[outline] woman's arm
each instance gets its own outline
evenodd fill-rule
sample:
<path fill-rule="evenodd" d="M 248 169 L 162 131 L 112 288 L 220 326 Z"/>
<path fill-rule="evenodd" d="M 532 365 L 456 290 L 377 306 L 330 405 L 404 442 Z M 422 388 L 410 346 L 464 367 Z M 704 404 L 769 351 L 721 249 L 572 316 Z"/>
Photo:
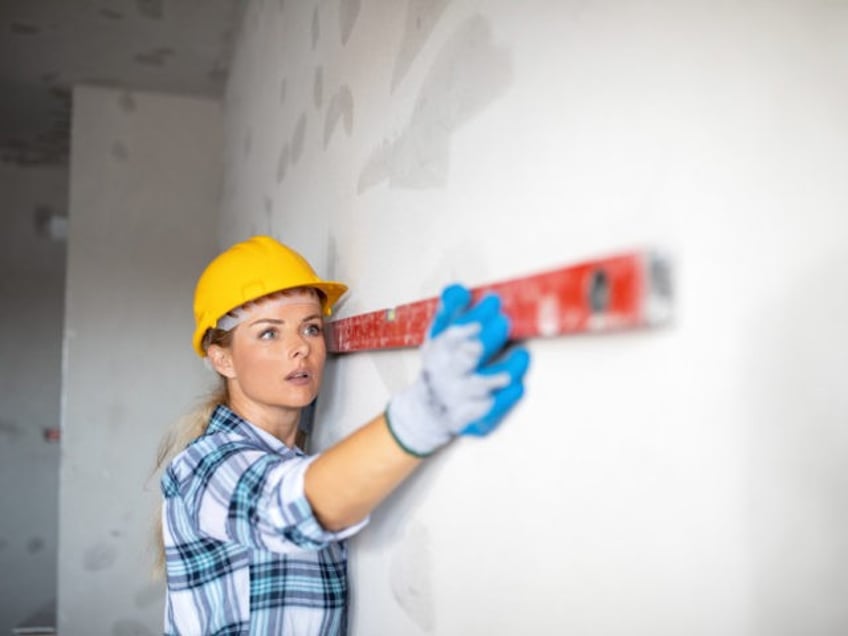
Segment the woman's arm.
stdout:
<path fill-rule="evenodd" d="M 421 460 L 460 434 L 483 436 L 489 433 L 523 394 L 523 377 L 529 363 L 529 354 L 522 348 L 515 349 L 503 359 L 491 362 L 492 357 L 501 352 L 508 339 L 509 325 L 496 296 L 489 296 L 469 310 L 471 295 L 466 288 L 451 286 L 443 293 L 440 307 L 421 352 L 422 367 L 418 380 L 390 400 L 386 413 L 376 418 L 322 454 L 309 465 L 304 477 L 304 492 L 318 521 L 327 531 L 338 531 L 360 521 L 420 465 Z"/>
<path fill-rule="evenodd" d="M 339 443 L 323 453 L 311 463 L 304 477 L 304 491 L 317 519 L 326 530 L 334 532 L 359 522 L 366 516 L 421 464 L 422 458 L 410 454 L 401 448 L 391 434 L 384 415 L 380 415 Z"/>

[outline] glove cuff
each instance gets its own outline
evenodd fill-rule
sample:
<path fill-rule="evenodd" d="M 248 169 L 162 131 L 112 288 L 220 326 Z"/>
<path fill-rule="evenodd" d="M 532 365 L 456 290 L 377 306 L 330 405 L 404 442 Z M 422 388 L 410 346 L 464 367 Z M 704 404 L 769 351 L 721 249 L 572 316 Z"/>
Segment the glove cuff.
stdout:
<path fill-rule="evenodd" d="M 454 436 L 442 425 L 440 426 L 436 415 L 428 411 L 427 388 L 420 379 L 406 389 L 393 397 L 386 408 L 385 415 L 389 431 L 399 446 L 406 452 L 413 456 L 423 458 L 432 454 L 440 447 L 448 442 Z"/>
<path fill-rule="evenodd" d="M 384 414 L 388 430 L 396 443 L 403 451 L 412 456 L 423 459 L 433 454 L 436 450 L 430 450 L 432 451 L 422 453 L 412 449 L 403 442 L 396 432 L 391 420 L 390 412 L 391 408 L 387 407 Z"/>

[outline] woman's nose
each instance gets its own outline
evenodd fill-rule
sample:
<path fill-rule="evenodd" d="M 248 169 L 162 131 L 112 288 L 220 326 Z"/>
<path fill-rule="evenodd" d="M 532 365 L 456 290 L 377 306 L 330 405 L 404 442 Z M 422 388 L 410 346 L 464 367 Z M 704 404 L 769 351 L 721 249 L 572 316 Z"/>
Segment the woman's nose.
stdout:
<path fill-rule="evenodd" d="M 305 357 L 309 355 L 311 349 L 310 344 L 305 337 L 299 335 L 294 337 L 295 340 L 292 345 L 291 352 L 291 357 Z"/>

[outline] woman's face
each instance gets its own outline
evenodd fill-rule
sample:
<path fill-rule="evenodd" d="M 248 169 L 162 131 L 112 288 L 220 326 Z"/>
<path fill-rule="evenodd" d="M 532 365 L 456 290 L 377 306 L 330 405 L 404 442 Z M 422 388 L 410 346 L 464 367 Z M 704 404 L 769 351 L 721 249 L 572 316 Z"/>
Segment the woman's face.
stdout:
<path fill-rule="evenodd" d="M 260 407 L 302 408 L 314 400 L 320 387 L 326 355 L 321 304 L 314 294 L 303 293 L 253 304 L 244 311 L 243 320 L 234 328 L 231 346 L 224 352 L 228 363 L 221 372 L 229 379 L 231 392 L 240 393 L 252 406 Z"/>

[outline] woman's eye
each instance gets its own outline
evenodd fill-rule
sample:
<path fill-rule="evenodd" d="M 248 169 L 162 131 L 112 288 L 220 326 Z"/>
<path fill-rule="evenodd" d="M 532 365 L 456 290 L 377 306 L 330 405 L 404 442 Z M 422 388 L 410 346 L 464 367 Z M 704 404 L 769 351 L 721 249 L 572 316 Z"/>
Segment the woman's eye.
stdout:
<path fill-rule="evenodd" d="M 263 330 L 259 334 L 259 339 L 264 340 L 270 340 L 275 338 L 277 334 L 277 330 L 272 328 Z"/>
<path fill-rule="evenodd" d="M 322 334 L 322 326 L 318 324 L 313 323 L 305 326 L 304 331 L 307 335 L 312 336 L 318 336 Z"/>

